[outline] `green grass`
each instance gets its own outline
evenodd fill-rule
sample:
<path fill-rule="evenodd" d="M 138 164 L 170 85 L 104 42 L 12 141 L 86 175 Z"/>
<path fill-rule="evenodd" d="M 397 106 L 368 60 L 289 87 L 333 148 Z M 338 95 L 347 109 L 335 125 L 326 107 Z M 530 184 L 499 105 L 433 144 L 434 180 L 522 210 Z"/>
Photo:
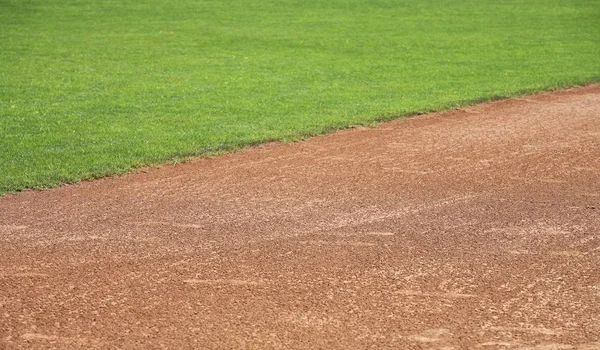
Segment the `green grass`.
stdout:
<path fill-rule="evenodd" d="M 439 0 L 229 0 L 113 1 L 83 0 L 0 0 L 0 194 L 30 188 L 40 188 L 127 171 L 135 167 L 219 153 L 270 140 L 292 140 L 349 126 L 370 123 L 422 112 L 450 108 L 474 102 L 598 81 L 600 77 L 600 1 L 592 0 L 443 1 Z"/>

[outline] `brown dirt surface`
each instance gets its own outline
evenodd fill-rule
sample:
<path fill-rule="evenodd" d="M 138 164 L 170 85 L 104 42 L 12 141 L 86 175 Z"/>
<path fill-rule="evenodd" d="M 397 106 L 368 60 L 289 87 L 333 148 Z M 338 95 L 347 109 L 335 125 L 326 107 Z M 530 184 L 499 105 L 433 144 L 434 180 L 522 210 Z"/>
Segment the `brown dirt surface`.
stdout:
<path fill-rule="evenodd" d="M 293 144 L 269 144 L 238 153 L 42 191 L 32 191 L 0 197 L 0 348 L 68 348 L 339 349 L 386 348 L 405 349 L 600 349 L 600 84 L 587 87 L 489 103 L 463 109 L 382 124 L 376 128 L 353 129 Z"/>

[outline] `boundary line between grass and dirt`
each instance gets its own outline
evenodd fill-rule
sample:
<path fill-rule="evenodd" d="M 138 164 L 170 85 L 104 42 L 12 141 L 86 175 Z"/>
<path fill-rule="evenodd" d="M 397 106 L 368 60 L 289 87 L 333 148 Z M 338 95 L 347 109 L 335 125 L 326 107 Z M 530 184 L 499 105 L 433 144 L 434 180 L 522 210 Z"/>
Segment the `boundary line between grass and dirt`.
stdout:
<path fill-rule="evenodd" d="M 385 122 L 410 118 L 416 116 L 455 110 L 480 104 L 529 96 L 588 87 L 600 83 L 600 75 L 577 83 L 567 83 L 545 88 L 537 88 L 521 89 L 509 94 L 502 94 L 448 103 L 440 107 L 399 114 L 387 114 L 375 117 L 371 120 L 363 123 L 335 125 L 315 130 L 303 131 L 276 138 L 253 141 L 230 145 L 219 145 L 189 153 L 171 155 L 164 158 L 137 164 L 123 171 L 112 171 L 104 173 L 91 174 L 76 181 L 65 180 L 55 184 L 26 187 L 15 190 L 4 191 L 0 190 L 0 197 L 7 195 L 13 195 L 25 191 L 32 191 L 45 190 L 71 184 L 115 176 L 123 176 L 134 173 L 144 172 L 150 168 L 156 168 L 167 165 L 173 165 L 203 159 L 213 158 L 220 155 L 244 151 L 260 145 L 274 142 L 285 143 L 295 143 L 315 137 L 329 135 L 339 131 L 362 127 L 374 128 Z"/>

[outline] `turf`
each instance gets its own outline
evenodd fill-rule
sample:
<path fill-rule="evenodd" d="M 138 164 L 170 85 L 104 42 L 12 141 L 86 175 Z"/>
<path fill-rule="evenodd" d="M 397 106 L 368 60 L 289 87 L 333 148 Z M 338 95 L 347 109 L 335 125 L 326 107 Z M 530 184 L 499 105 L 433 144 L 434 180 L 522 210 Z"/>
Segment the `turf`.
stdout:
<path fill-rule="evenodd" d="M 179 160 L 198 155 L 210 155 L 270 140 L 292 140 L 353 125 L 365 124 L 428 111 L 450 108 L 468 103 L 598 81 L 600 77 L 600 3 L 596 0 L 441 1 L 355 0 L 308 1 L 270 0 L 190 1 L 0 0 L 0 193 L 45 187 L 122 172 L 141 166 Z"/>

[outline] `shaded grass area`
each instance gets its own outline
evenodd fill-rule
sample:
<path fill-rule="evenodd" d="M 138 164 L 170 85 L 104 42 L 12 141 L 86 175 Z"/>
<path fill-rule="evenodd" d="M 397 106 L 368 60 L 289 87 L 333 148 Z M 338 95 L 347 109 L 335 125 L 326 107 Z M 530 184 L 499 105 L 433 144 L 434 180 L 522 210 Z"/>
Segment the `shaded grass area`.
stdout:
<path fill-rule="evenodd" d="M 135 167 L 240 149 L 248 145 L 275 140 L 289 141 L 354 125 L 363 125 L 417 113 L 445 109 L 480 101 L 600 81 L 600 3 L 596 1 L 521 0 L 499 1 L 298 0 L 160 1 L 149 0 L 109 1 L 81 0 L 0 0 L 0 193 L 28 188 L 40 188 L 127 171 Z"/>

